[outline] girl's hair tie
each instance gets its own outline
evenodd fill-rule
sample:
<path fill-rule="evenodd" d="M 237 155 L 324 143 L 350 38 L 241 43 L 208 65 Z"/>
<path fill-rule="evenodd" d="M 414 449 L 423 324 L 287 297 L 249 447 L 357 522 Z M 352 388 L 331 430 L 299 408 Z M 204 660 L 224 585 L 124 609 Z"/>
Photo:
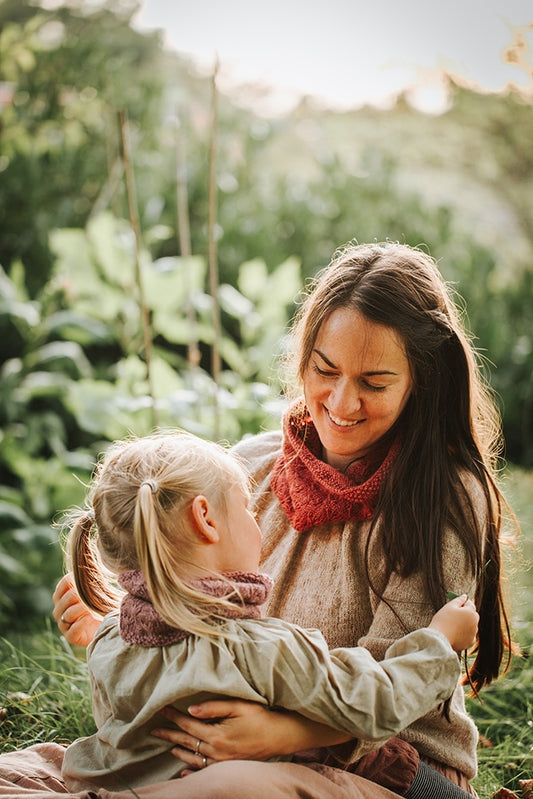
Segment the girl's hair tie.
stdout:
<path fill-rule="evenodd" d="M 147 485 L 151 488 L 150 489 L 153 494 L 157 493 L 159 486 L 158 482 L 154 479 L 149 479 L 142 481 L 141 486 L 142 487 L 146 485 Z"/>

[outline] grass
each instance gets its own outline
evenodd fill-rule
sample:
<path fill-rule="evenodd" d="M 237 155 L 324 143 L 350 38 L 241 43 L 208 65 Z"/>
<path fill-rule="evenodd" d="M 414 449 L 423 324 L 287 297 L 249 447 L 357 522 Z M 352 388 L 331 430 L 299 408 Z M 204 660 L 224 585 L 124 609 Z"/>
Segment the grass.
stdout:
<path fill-rule="evenodd" d="M 515 657 L 508 672 L 481 694 L 481 699 L 467 699 L 467 706 L 480 731 L 479 772 L 473 783 L 481 799 L 488 799 L 501 787 L 506 787 L 521 796 L 519 780 L 533 778 L 533 658 L 528 657 L 533 641 L 533 578 L 529 565 L 533 558 L 533 473 L 517 471 L 510 471 L 507 479 L 506 492 L 520 519 L 524 537 L 517 549 L 511 550 L 508 558 L 509 588 L 514 633 L 523 651 L 523 657 Z M 90 734 L 94 729 L 86 669 L 83 653 L 74 651 L 58 633 L 51 622 L 45 631 L 32 636 L 21 636 L 10 641 L 0 639 L 0 752 L 5 752 L 46 740 L 66 743 L 82 735 Z"/>
<path fill-rule="evenodd" d="M 474 786 L 482 798 L 489 797 L 501 786 L 513 790 L 520 796 L 519 780 L 533 778 L 533 664 L 527 657 L 519 662 L 515 663 L 510 673 L 482 693 L 482 700 L 468 700 L 468 707 L 477 724 L 481 737 L 481 745 L 478 751 L 479 771 Z"/>
<path fill-rule="evenodd" d="M 522 657 L 514 658 L 508 672 L 481 693 L 481 700 L 467 699 L 467 706 L 480 731 L 481 745 L 478 751 L 479 771 L 473 784 L 482 799 L 488 799 L 499 787 L 506 787 L 521 796 L 519 779 L 533 779 L 533 660 L 530 656 L 533 644 L 533 573 L 531 566 L 533 559 L 533 473 L 513 469 L 505 476 L 504 491 L 519 519 L 522 530 L 522 538 L 507 550 L 506 559 L 507 587 L 507 600 L 511 611 L 513 634 L 522 651 Z"/>
<path fill-rule="evenodd" d="M 85 660 L 81 654 L 77 655 L 61 636 L 49 626 L 44 632 L 31 636 L 23 636 L 13 642 L 0 638 L 0 752 L 6 752 L 44 741 L 53 741 L 64 744 L 80 736 L 89 734 L 94 730 L 94 726 Z"/>

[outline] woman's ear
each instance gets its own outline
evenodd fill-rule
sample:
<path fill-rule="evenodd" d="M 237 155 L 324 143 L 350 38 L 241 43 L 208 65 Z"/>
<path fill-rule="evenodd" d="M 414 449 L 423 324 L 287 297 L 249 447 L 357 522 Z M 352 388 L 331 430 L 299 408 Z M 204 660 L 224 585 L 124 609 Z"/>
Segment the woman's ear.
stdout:
<path fill-rule="evenodd" d="M 203 538 L 205 543 L 217 543 L 219 540 L 219 534 L 217 528 L 217 518 L 212 505 L 206 497 L 202 495 L 197 495 L 193 500 L 191 504 L 191 512 L 193 523 L 198 534 Z"/>

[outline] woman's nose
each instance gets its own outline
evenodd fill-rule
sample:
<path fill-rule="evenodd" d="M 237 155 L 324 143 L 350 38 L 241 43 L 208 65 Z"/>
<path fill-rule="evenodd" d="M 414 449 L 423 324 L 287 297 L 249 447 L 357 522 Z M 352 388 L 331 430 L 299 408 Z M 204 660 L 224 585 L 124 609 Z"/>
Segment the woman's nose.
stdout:
<path fill-rule="evenodd" d="M 336 384 L 330 397 L 330 410 L 334 411 L 338 416 L 348 419 L 352 419 L 354 412 L 360 411 L 361 405 L 360 393 L 357 386 L 351 381 L 347 381 L 339 380 Z"/>

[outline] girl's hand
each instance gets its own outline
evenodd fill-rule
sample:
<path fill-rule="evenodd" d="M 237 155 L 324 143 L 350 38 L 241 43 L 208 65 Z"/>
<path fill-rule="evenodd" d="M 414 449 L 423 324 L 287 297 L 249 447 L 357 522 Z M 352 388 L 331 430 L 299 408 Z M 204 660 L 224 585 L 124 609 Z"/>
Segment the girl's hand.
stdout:
<path fill-rule="evenodd" d="M 203 757 L 207 758 L 207 763 L 235 759 L 266 760 L 277 755 L 289 754 L 312 747 L 332 745 L 350 740 L 350 736 L 290 712 L 270 710 L 264 705 L 243 700 L 213 700 L 189 707 L 189 715 L 181 713 L 172 707 L 164 708 L 163 715 L 180 729 L 155 729 L 151 734 L 175 744 L 170 752 L 191 767 L 182 776 L 203 767 Z"/>
<path fill-rule="evenodd" d="M 458 652 L 470 648 L 475 642 L 478 628 L 479 616 L 472 601 L 465 594 L 451 600 L 436 613 L 428 626 L 441 632 L 447 637 L 453 649 Z"/>
<path fill-rule="evenodd" d="M 102 620 L 100 616 L 87 608 L 81 600 L 76 590 L 72 575 L 69 573 L 62 578 L 57 585 L 52 598 L 54 603 L 53 616 L 56 621 L 61 632 L 70 644 L 86 647 L 90 644 Z"/>

